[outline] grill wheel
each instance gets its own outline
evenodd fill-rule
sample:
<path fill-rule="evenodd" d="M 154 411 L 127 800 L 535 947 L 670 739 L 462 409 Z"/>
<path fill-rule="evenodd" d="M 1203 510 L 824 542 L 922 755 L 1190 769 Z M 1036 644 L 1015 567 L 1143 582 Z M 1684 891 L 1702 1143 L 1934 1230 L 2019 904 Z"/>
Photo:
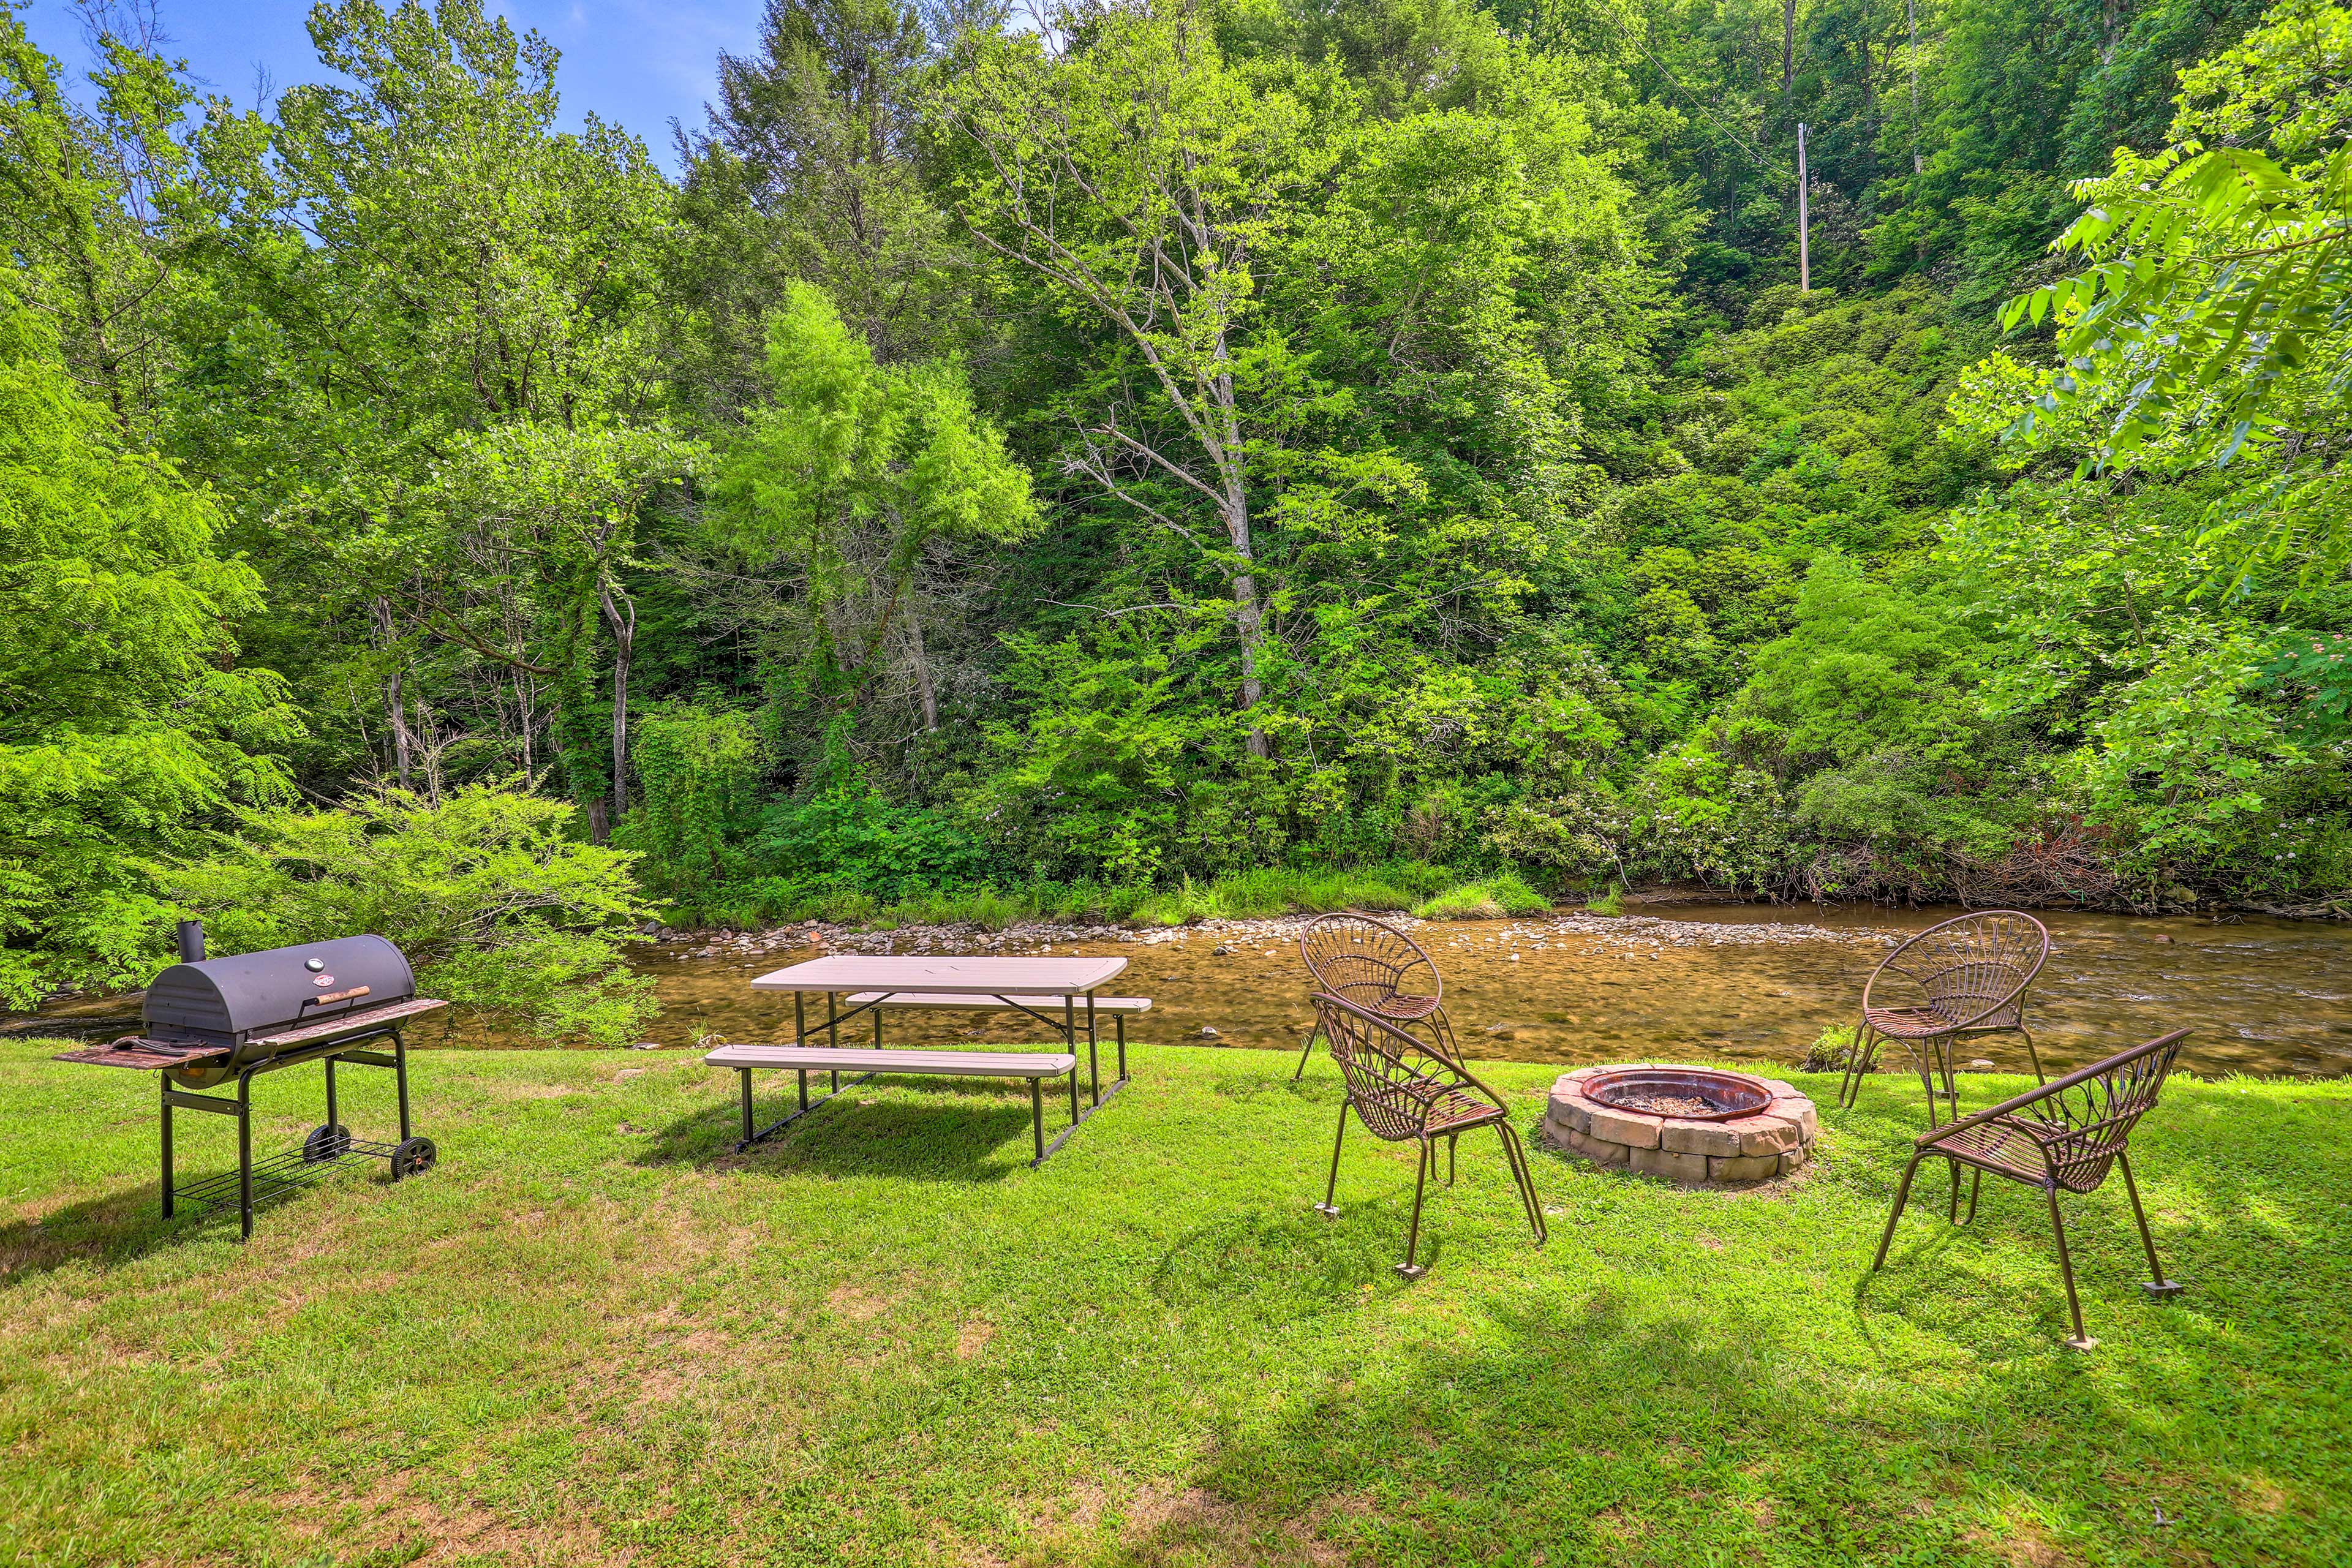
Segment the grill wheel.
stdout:
<path fill-rule="evenodd" d="M 320 1124 L 307 1136 L 302 1146 L 302 1160 L 307 1164 L 332 1159 L 349 1151 L 352 1140 L 349 1128 L 339 1125 Z"/>
<path fill-rule="evenodd" d="M 412 1137 L 403 1142 L 394 1149 L 390 1161 L 392 1177 L 395 1181 L 420 1174 L 432 1168 L 437 1158 L 437 1151 L 432 1140 L 422 1137 Z"/>

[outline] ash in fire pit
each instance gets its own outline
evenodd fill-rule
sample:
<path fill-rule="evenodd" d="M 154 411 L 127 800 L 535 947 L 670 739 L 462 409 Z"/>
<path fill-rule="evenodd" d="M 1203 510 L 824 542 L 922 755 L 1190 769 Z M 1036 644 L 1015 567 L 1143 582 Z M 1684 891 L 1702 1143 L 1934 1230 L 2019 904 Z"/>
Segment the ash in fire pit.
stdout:
<path fill-rule="evenodd" d="M 1624 1167 L 1692 1184 L 1743 1185 L 1792 1173 L 1807 1162 L 1818 1125 L 1812 1103 L 1786 1082 L 1698 1068 L 1666 1065 L 1586 1068 L 1563 1075 L 1553 1087 L 1546 1125 L 1556 1142 L 1598 1164 Z"/>
<path fill-rule="evenodd" d="M 1761 1080 L 1741 1075 L 1696 1068 L 1643 1067 L 1603 1070 L 1583 1081 L 1582 1093 L 1603 1105 L 1653 1115 L 1701 1120 L 1726 1120 L 1752 1114 L 1768 1107 L 1773 1095 Z"/>
<path fill-rule="evenodd" d="M 1636 1091 L 1625 1094 L 1613 1102 L 1623 1108 L 1638 1110 L 1664 1117 L 1679 1116 L 1694 1118 L 1716 1113 L 1719 1109 L 1702 1098 Z"/>

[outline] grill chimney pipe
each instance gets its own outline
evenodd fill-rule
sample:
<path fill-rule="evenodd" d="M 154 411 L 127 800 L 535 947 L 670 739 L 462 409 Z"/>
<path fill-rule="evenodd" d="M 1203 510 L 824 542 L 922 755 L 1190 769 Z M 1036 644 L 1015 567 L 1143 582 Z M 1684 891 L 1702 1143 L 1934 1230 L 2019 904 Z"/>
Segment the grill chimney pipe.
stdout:
<path fill-rule="evenodd" d="M 177 924 L 177 941 L 179 956 L 183 963 L 194 963 L 202 961 L 205 955 L 205 935 L 201 920 L 182 920 Z"/>

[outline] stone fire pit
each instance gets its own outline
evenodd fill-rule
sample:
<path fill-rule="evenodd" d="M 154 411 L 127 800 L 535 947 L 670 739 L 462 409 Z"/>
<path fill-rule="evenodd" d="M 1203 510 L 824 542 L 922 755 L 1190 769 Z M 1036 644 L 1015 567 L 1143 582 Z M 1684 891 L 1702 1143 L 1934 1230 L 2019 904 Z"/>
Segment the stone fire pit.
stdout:
<path fill-rule="evenodd" d="M 1545 1126 L 1558 1144 L 1598 1164 L 1624 1167 L 1689 1184 L 1746 1185 L 1793 1173 L 1808 1161 L 1819 1123 L 1811 1101 L 1785 1081 L 1717 1070 L 1663 1064 L 1585 1067 L 1561 1075 L 1551 1090 Z"/>

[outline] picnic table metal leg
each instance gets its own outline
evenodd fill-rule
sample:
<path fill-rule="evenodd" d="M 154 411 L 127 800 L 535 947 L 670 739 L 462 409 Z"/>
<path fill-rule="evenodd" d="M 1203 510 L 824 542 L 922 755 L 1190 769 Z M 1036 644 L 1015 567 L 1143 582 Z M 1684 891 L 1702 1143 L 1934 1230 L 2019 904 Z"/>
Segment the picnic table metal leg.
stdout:
<path fill-rule="evenodd" d="M 804 996 L 796 991 L 793 995 L 795 1020 L 795 1034 L 794 1042 L 796 1047 L 805 1047 L 805 1017 Z"/>
<path fill-rule="evenodd" d="M 1118 1056 L 1118 1079 L 1122 1084 L 1129 1079 L 1126 1057 L 1125 1017 L 1124 1013 L 1114 1016 L 1115 1028 L 1117 1036 Z"/>
<path fill-rule="evenodd" d="M 809 1107 L 807 1074 L 806 1069 L 802 1069 L 797 1072 L 798 1085 L 798 1098 L 800 1110 L 805 1111 Z"/>
<path fill-rule="evenodd" d="M 1078 1100 L 1078 1089 L 1074 1061 L 1068 1074 L 1071 1114 L 1071 1123 L 1074 1128 L 1081 1121 Z"/>
<path fill-rule="evenodd" d="M 874 1037 L 874 1048 L 877 1050 L 884 1048 L 882 1009 L 880 1003 L 876 1003 L 873 1007 Z"/>
<path fill-rule="evenodd" d="M 829 1033 L 828 1045 L 830 1048 L 839 1048 L 837 998 L 835 994 L 827 992 L 828 1014 L 827 1025 Z M 832 1091 L 838 1094 L 840 1088 L 839 1073 L 836 1068 L 832 1073 Z"/>
<path fill-rule="evenodd" d="M 740 1105 L 743 1140 L 747 1143 L 755 1137 L 752 1076 L 750 1068 L 739 1069 L 740 1080 Z"/>
<path fill-rule="evenodd" d="M 1090 990 L 1087 994 L 1087 1024 L 1088 1034 L 1088 1058 L 1090 1090 L 1093 1103 L 1098 1106 L 1101 1101 L 1097 1052 L 1097 1022 L 1094 993 Z"/>
<path fill-rule="evenodd" d="M 1042 1079 L 1033 1076 L 1030 1079 L 1032 1089 L 1033 1113 L 1033 1140 L 1034 1153 L 1033 1167 L 1042 1163 L 1045 1157 L 1045 1142 L 1043 1134 Z"/>

